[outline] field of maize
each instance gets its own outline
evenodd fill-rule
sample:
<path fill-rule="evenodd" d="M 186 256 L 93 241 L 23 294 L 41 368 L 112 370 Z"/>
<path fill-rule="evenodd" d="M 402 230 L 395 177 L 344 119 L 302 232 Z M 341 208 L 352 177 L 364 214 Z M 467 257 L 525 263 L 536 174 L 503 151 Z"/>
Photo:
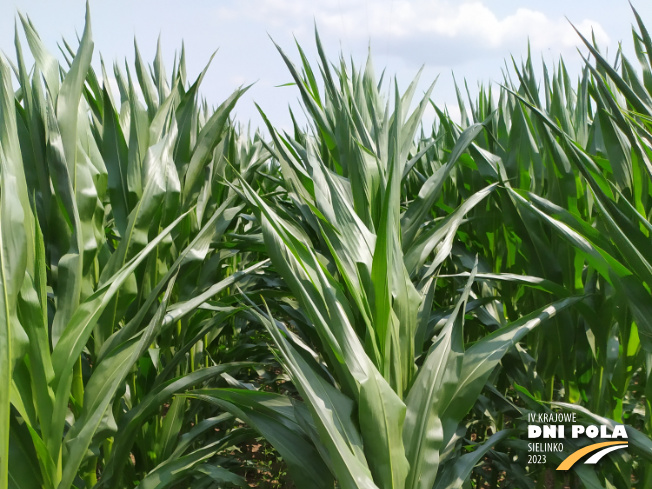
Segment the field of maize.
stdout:
<path fill-rule="evenodd" d="M 418 95 L 416 79 L 403 93 L 391 79 L 377 79 L 374 67 L 329 60 L 317 36 L 318 61 L 312 64 L 299 46 L 296 57 L 279 49 L 309 120 L 282 132 L 259 110 L 266 131 L 251 135 L 230 117 L 245 87 L 213 109 L 201 99 L 201 78 L 187 80 L 183 50 L 167 75 L 160 51 L 150 65 L 136 52 L 134 67 L 92 68 L 94 52 L 89 14 L 77 48 L 64 44 L 62 57 L 48 52 L 28 18 L 22 16 L 14 57 L 0 56 L 0 484 L 11 489 L 229 488 L 368 489 L 535 488 L 646 489 L 652 484 L 652 38 L 634 11 L 634 63 L 619 52 L 609 61 L 592 40 L 582 38 L 590 54 L 579 77 L 573 79 L 562 61 L 537 75 L 531 59 L 513 65 L 500 86 L 459 94 L 460 121 L 431 102 L 431 90 Z M 628 446 L 593 465 L 579 464 L 566 472 L 554 469 L 587 440 L 566 440 L 563 453 L 548 452 L 545 464 L 528 460 L 527 416 L 556 412 L 574 413 L 581 424 L 626 425 Z M 437 114 L 433 126 L 423 125 L 423 112 L 432 105 Z M 110 78 L 116 78 L 120 93 L 111 93 Z"/>

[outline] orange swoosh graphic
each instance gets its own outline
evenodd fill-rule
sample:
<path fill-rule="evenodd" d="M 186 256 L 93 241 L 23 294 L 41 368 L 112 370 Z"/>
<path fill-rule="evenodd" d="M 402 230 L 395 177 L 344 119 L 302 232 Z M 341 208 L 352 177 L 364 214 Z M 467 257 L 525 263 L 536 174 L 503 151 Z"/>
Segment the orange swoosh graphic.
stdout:
<path fill-rule="evenodd" d="M 604 447 L 616 445 L 621 444 L 627 444 L 627 442 L 619 441 L 614 441 L 612 442 L 605 442 L 593 444 L 586 447 L 580 449 L 570 455 L 558 466 L 556 470 L 569 470 L 579 459 L 588 454 Z"/>

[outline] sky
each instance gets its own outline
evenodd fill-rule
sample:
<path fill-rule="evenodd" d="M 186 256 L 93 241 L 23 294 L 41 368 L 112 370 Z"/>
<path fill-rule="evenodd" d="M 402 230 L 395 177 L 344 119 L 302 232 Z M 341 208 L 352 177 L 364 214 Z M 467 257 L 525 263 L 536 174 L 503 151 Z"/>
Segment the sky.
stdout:
<path fill-rule="evenodd" d="M 527 53 L 528 40 L 535 60 L 556 61 L 561 54 L 573 73 L 579 73 L 581 58 L 577 50 L 581 43 L 570 22 L 585 35 L 594 34 L 603 51 L 613 54 L 622 40 L 625 53 L 632 57 L 631 25 L 636 20 L 626 0 L 550 0 L 546 1 L 484 0 L 323 0 L 316 2 L 293 0 L 108 0 L 90 0 L 93 37 L 95 43 L 94 64 L 99 67 L 100 53 L 108 67 L 115 61 L 132 63 L 135 37 L 144 59 L 152 62 L 160 35 L 166 67 L 171 70 L 175 52 L 185 43 L 188 77 L 197 77 L 214 51 L 218 51 L 202 85 L 201 93 L 211 105 L 217 105 L 242 84 L 255 83 L 236 107 L 236 119 L 256 127 L 263 124 L 253 102 L 259 103 L 274 125 L 289 127 L 288 106 L 298 107 L 297 87 L 281 86 L 291 81 L 290 75 L 274 45 L 273 40 L 297 63 L 299 57 L 294 43 L 296 39 L 312 60 L 316 60 L 314 27 L 318 27 L 327 55 L 335 62 L 341 53 L 359 65 L 364 62 L 370 49 L 376 70 L 395 76 L 401 88 L 405 89 L 420 67 L 424 68 L 419 87 L 422 91 L 439 76 L 432 98 L 439 105 L 447 105 L 453 114 L 457 112 L 453 76 L 460 82 L 466 80 L 472 93 L 479 83 L 500 82 L 505 65 L 513 57 L 519 60 Z M 84 27 L 85 0 L 0 0 L 0 50 L 14 60 L 14 27 L 18 12 L 28 15 L 45 43 L 53 53 L 58 53 L 57 43 L 63 38 L 73 42 Z M 652 1 L 632 0 L 633 5 L 652 30 Z"/>

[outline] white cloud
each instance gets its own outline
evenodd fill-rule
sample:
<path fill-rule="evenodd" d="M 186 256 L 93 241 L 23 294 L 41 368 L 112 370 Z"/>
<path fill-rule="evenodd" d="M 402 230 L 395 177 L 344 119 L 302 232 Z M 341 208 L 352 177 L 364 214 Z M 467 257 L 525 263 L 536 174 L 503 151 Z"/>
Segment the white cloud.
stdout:
<path fill-rule="evenodd" d="M 371 40 L 372 48 L 412 61 L 452 65 L 491 54 L 508 53 L 514 49 L 522 51 L 528 40 L 533 49 L 568 55 L 582 42 L 565 18 L 551 18 L 541 11 L 521 7 L 508 15 L 500 17 L 481 1 L 454 2 L 447 0 L 394 0 L 390 2 L 373 2 L 361 0 L 326 0 L 316 3 L 281 0 L 262 0 L 255 2 L 255 9 L 250 2 L 239 2 L 235 7 L 221 9 L 222 15 L 245 16 L 265 24 L 269 28 L 279 28 L 291 31 L 299 37 L 310 31 L 314 18 L 322 36 L 358 45 Z M 597 22 L 586 19 L 573 19 L 580 32 L 590 37 L 592 29 L 601 47 L 608 45 L 610 40 L 602 26 Z"/>

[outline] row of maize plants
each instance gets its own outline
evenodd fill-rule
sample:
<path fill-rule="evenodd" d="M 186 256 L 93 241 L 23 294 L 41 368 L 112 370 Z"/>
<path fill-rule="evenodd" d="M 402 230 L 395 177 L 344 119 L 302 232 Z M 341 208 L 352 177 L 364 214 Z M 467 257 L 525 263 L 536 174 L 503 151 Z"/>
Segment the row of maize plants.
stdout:
<path fill-rule="evenodd" d="M 15 62 L 0 57 L 0 485 L 13 488 L 248 487 L 411 489 L 503 487 L 643 488 L 652 485 L 652 342 L 652 188 L 652 40 L 637 14 L 633 35 L 640 71 L 619 53 L 613 65 L 585 38 L 591 57 L 575 84 L 562 61 L 537 78 L 530 58 L 515 67 L 498 90 L 481 87 L 475 96 L 457 91 L 462 119 L 457 122 L 431 101 L 432 86 L 416 101 L 418 76 L 402 94 L 396 83 L 377 78 L 371 60 L 361 67 L 329 61 L 317 36 L 318 69 L 314 69 L 299 46 L 299 66 L 280 49 L 309 121 L 282 132 L 259 110 L 268 135 L 249 134 L 229 116 L 246 87 L 238 90 L 216 108 L 209 108 L 198 93 L 205 71 L 189 84 L 182 49 L 168 77 L 159 51 L 149 66 L 135 49 L 135 66 L 92 69 L 93 45 L 89 15 L 76 51 L 64 42 L 60 58 L 49 53 L 26 16 L 19 22 L 35 63 L 28 70 L 17 31 Z M 553 469 L 582 443 L 572 439 L 544 465 L 528 465 L 527 415 L 573 410 L 583 423 L 626 424 L 630 447 L 593 466 L 579 465 L 568 474 Z M 265 482 L 252 446 L 272 446 L 276 465 L 289 476 Z M 438 114 L 432 129 L 421 122 L 430 104 Z"/>
<path fill-rule="evenodd" d="M 31 70 L 26 67 L 17 32 L 15 66 L 3 57 L 0 61 L 1 180 L 0 265 L 2 284 L 0 478 L 2 487 L 93 487 L 100 481 L 108 487 L 127 487 L 140 480 L 140 487 L 160 487 L 160 481 L 190 476 L 194 487 L 210 486 L 215 481 L 243 479 L 220 466 L 203 464 L 242 439 L 252 438 L 251 430 L 234 422 L 233 417 L 194 405 L 175 395 L 198 385 L 228 385 L 260 364 L 275 362 L 266 348 L 237 338 L 256 339 L 259 335 L 234 315 L 242 308 L 233 295 L 234 287 L 251 288 L 266 261 L 237 252 L 227 234 L 246 235 L 251 223 L 242 213 L 244 202 L 227 183 L 236 174 L 258 189 L 262 180 L 257 168 L 268 159 L 261 140 L 247 136 L 229 122 L 229 113 L 245 89 L 238 90 L 213 111 L 197 97 L 203 73 L 191 84 L 187 83 L 183 51 L 168 78 L 159 53 L 150 72 L 136 48 L 135 69 L 113 67 L 120 94 L 111 94 L 104 66 L 100 78 L 91 67 L 93 45 L 89 18 L 75 54 L 64 44 L 65 67 L 46 50 L 29 20 L 21 17 L 22 28 L 35 62 Z M 11 85 L 12 69 L 21 87 L 15 93 Z"/>

